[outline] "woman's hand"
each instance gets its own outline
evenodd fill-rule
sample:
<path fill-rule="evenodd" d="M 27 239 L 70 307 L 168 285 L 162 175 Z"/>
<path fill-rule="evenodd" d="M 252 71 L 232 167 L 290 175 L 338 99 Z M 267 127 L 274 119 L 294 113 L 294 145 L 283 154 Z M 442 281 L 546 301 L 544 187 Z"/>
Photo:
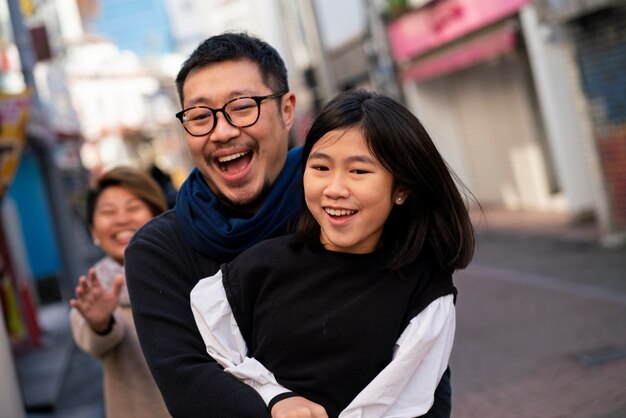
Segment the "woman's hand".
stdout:
<path fill-rule="evenodd" d="M 124 280 L 123 276 L 117 275 L 114 280 L 113 285 L 111 290 L 103 288 L 96 275 L 95 269 L 91 268 L 88 273 L 89 275 L 89 283 L 85 276 L 81 276 L 75 292 L 77 298 L 70 300 L 70 305 L 78 310 L 93 330 L 99 333 L 104 333 L 109 328 L 112 318 L 113 312 L 119 303 L 119 297 Z"/>
<path fill-rule="evenodd" d="M 320 405 L 299 396 L 290 397 L 277 402 L 272 408 L 271 413 L 272 418 L 328 418 L 325 408 Z"/>

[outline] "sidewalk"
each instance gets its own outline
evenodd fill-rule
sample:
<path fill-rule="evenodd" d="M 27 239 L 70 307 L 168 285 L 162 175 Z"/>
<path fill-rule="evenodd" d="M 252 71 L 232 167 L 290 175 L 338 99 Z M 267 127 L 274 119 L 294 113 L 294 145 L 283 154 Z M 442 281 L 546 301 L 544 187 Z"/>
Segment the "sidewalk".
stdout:
<path fill-rule="evenodd" d="M 457 333 L 451 361 L 453 389 L 453 418 L 611 418 L 626 417 L 626 247 L 606 248 L 599 245 L 599 235 L 593 224 L 570 223 L 562 216 L 491 211 L 486 213 L 486 222 L 478 223 L 478 248 L 472 266 L 454 276 L 459 292 L 457 307 Z"/>
<path fill-rule="evenodd" d="M 37 314 L 42 334 L 42 345 L 25 352 L 14 355 L 15 363 L 27 418 L 105 418 L 104 412 L 102 386 L 102 370 L 99 362 L 76 347 L 72 337 L 69 322 L 69 303 L 64 301 L 39 306 Z M 74 254 L 78 263 L 82 266 L 79 270 L 84 271 L 103 255 L 92 243 L 81 221 L 77 218 L 73 218 L 74 226 Z"/>
<path fill-rule="evenodd" d="M 102 370 L 98 362 L 77 348 L 72 338 L 68 320 L 68 306 L 64 303 L 56 303 L 41 307 L 38 312 L 42 331 L 42 346 L 25 353 L 16 356 L 15 361 L 24 403 L 28 418 L 105 418 L 102 395 Z"/>

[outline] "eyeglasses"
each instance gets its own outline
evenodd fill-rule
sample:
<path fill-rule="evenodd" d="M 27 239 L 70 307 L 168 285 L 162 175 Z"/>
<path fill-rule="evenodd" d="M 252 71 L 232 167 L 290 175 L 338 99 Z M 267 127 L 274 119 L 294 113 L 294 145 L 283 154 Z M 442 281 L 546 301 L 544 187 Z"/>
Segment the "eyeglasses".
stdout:
<path fill-rule="evenodd" d="M 215 109 L 205 106 L 195 106 L 181 111 L 176 114 L 176 118 L 180 120 L 184 128 L 190 135 L 199 137 L 207 135 L 213 131 L 217 123 L 217 113 L 221 111 L 228 123 L 235 127 L 240 128 L 248 127 L 256 123 L 259 120 L 261 104 L 264 100 L 278 98 L 286 94 L 287 91 L 263 96 L 254 96 L 234 98 L 226 103 L 219 109 Z"/>

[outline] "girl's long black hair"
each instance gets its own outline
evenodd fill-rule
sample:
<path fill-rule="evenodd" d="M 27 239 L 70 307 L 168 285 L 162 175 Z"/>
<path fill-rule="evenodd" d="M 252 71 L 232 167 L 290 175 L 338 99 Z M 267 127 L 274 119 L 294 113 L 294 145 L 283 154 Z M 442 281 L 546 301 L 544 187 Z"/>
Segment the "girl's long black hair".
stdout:
<path fill-rule="evenodd" d="M 312 124 L 303 147 L 303 171 L 314 144 L 330 131 L 357 128 L 362 132 L 367 145 L 380 164 L 394 176 L 394 190 L 399 187 L 405 191 L 406 200 L 403 205 L 395 205 L 385 224 L 380 245 L 390 257 L 388 267 L 396 271 L 411 263 L 426 250 L 433 255 L 443 269 L 450 272 L 466 267 L 473 258 L 475 238 L 466 203 L 458 187 L 468 192 L 466 196 L 473 197 L 448 166 L 419 120 L 407 109 L 393 98 L 367 90 L 355 90 L 342 93 L 326 104 Z M 320 246 L 320 226 L 304 203 L 296 229 L 296 236 L 299 241 L 311 246 Z M 381 196 L 382 200 L 393 196 Z"/>

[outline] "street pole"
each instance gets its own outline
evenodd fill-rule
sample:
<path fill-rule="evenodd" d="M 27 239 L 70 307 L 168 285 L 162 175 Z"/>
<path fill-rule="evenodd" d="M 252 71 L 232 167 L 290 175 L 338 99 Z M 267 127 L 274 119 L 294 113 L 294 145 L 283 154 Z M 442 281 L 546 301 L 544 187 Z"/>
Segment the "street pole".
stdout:
<path fill-rule="evenodd" d="M 34 75 L 34 70 L 37 60 L 33 47 L 30 32 L 24 22 L 19 0 L 7 0 L 16 44 L 19 52 L 22 70 L 26 86 L 31 87 L 32 93 L 32 102 L 29 119 L 28 134 L 31 149 L 36 152 L 44 174 L 43 179 L 52 210 L 54 226 L 58 242 L 63 271 L 59 280 L 59 286 L 63 301 L 69 300 L 72 295 L 76 280 L 86 269 L 83 262 L 77 256 L 81 249 L 77 247 L 74 232 L 75 228 L 64 192 L 60 171 L 53 158 L 53 149 L 56 139 L 48 124 L 46 116 L 38 96 Z"/>
<path fill-rule="evenodd" d="M 27 86 L 34 86 L 35 83 L 33 71 L 36 61 L 35 54 L 32 45 L 31 37 L 29 31 L 24 23 L 23 16 L 20 7 L 19 0 L 7 0 L 7 2 L 10 14 L 11 24 L 13 28 L 14 40 L 19 53 L 22 71 L 24 77 L 24 81 Z M 33 98 L 34 102 L 39 102 L 36 98 L 36 91 L 33 91 Z"/>
<path fill-rule="evenodd" d="M 4 321 L 0 321 L 0 365 L 4 371 L 0 377 L 0 386 L 2 389 L 0 392 L 0 416 L 23 418 L 25 417 L 25 412 L 23 400 L 18 380 L 9 337 Z M 31 43 L 30 34 L 26 29 L 18 0 L 7 0 L 14 36 L 14 40 L 20 53 L 21 66 L 26 86 L 34 86 L 34 81 L 33 69 L 35 61 L 35 57 Z M 33 103 L 37 102 L 36 94 L 33 90 Z"/>
<path fill-rule="evenodd" d="M 375 0 L 363 0 L 364 7 L 366 11 L 367 23 L 367 31 L 369 44 L 368 53 L 368 61 L 370 74 L 377 87 L 381 89 L 398 100 L 402 100 L 402 94 L 397 81 L 393 59 L 389 48 L 385 24 L 382 20 L 381 15 L 381 4 Z"/>
<path fill-rule="evenodd" d="M 313 0 L 303 0 L 301 3 L 301 15 L 305 29 L 305 40 L 315 72 L 317 84 L 316 88 L 321 106 L 332 97 L 336 93 L 336 88 L 333 75 L 329 67 L 326 52 L 321 38 L 317 14 Z"/>

